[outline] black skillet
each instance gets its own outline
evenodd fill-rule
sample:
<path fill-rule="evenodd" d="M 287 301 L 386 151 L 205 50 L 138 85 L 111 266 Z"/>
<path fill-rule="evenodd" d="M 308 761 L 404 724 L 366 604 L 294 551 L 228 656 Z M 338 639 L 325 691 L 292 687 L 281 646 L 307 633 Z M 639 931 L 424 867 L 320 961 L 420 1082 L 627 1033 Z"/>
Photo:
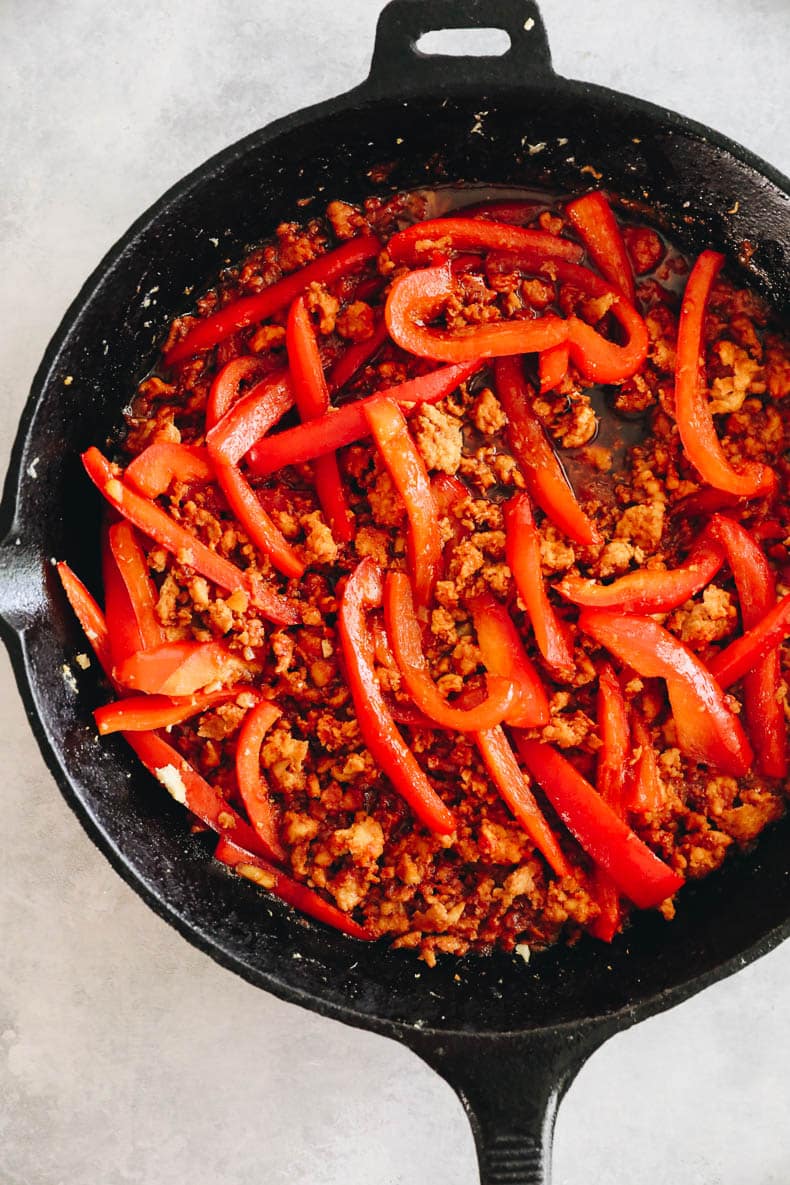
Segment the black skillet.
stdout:
<path fill-rule="evenodd" d="M 504 956 L 443 962 L 429 974 L 408 954 L 361 946 L 263 901 L 257 889 L 228 875 L 210 859 L 205 841 L 187 834 L 183 812 L 141 773 L 122 741 L 96 742 L 90 711 L 105 695 L 92 670 L 79 676 L 79 694 L 74 694 L 62 665 L 85 645 L 59 588 L 50 558 L 65 558 L 96 587 L 99 505 L 80 470 L 79 451 L 117 431 L 122 404 L 151 363 L 170 317 L 187 303 L 183 289 L 208 282 L 224 259 L 234 260 L 280 220 L 304 215 L 299 198 L 362 198 L 370 193 L 459 180 L 574 191 L 600 184 L 652 207 L 679 243 L 690 251 L 712 244 L 736 258 L 743 239 L 754 247 L 747 279 L 763 291 L 782 315 L 790 309 L 790 180 L 713 131 L 647 103 L 554 75 L 540 12 L 527 0 L 394 0 L 381 14 L 370 78 L 350 93 L 279 121 L 219 154 L 168 192 L 107 255 L 68 311 L 38 370 L 16 440 L 3 503 L 0 587 L 3 634 L 33 730 L 56 781 L 93 840 L 153 909 L 219 962 L 287 1000 L 403 1041 L 431 1064 L 457 1090 L 473 1124 L 484 1185 L 548 1181 L 552 1130 L 558 1101 L 583 1062 L 608 1036 L 687 997 L 769 950 L 790 933 L 790 823 L 786 820 L 762 839 L 755 853 L 683 892 L 678 917 L 670 926 L 654 915 L 642 916 L 608 948 L 588 940 L 522 961 Z M 435 58 L 418 55 L 414 42 L 429 29 L 494 25 L 510 33 L 511 49 L 501 58 Z"/>

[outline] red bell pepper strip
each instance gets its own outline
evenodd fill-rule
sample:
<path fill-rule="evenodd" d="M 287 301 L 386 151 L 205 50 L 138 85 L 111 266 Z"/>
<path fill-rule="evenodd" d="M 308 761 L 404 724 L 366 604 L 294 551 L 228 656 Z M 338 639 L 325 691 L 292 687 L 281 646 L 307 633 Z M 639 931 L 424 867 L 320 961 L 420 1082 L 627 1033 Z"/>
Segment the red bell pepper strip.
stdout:
<path fill-rule="evenodd" d="M 609 311 L 621 327 L 625 340 L 621 345 L 607 340 L 594 327 L 574 314 L 567 319 L 567 340 L 570 359 L 584 377 L 595 383 L 617 383 L 637 373 L 646 359 L 649 342 L 645 321 L 637 309 L 606 281 L 588 268 L 561 259 L 548 260 L 538 252 L 523 252 L 516 254 L 491 255 L 486 263 L 489 271 L 504 271 L 509 273 L 519 269 L 575 287 L 595 298 L 611 298 Z"/>
<path fill-rule="evenodd" d="M 602 744 L 598 758 L 596 788 L 603 799 L 620 818 L 624 818 L 624 799 L 625 777 L 631 753 L 628 713 L 620 685 L 610 664 L 604 663 L 599 671 L 598 704 L 598 729 Z M 600 907 L 600 913 L 590 926 L 591 932 L 602 941 L 611 942 L 621 923 L 622 915 L 617 887 L 605 871 L 598 868 L 595 875 L 596 898 Z"/>
<path fill-rule="evenodd" d="M 674 894 L 684 883 L 683 878 L 655 855 L 618 816 L 570 762 L 551 746 L 527 738 L 521 733 L 517 733 L 517 746 L 519 754 L 530 773 L 540 785 L 562 820 L 591 858 L 607 873 L 623 895 L 641 909 L 653 908 Z"/>
<path fill-rule="evenodd" d="M 609 610 L 585 609 L 578 620 L 579 629 L 590 636 L 644 678 L 664 678 L 666 682 L 680 749 L 690 759 L 710 765 L 724 773 L 737 777 L 744 776 L 752 765 L 753 753 L 737 716 L 728 707 L 723 691 L 710 671 L 691 650 L 651 618 L 624 614 Z"/>
<path fill-rule="evenodd" d="M 382 244 L 373 236 L 362 236 L 349 241 L 258 293 L 242 297 L 191 326 L 183 337 L 174 343 L 164 354 L 164 363 L 169 366 L 211 348 L 232 334 L 266 318 L 287 307 L 314 282 L 329 284 L 345 275 L 359 270 L 379 253 Z"/>
<path fill-rule="evenodd" d="M 215 682 L 235 683 L 243 672 L 243 664 L 220 642 L 175 641 L 163 643 L 153 649 L 143 650 L 132 655 L 115 668 L 115 677 L 122 686 L 147 693 L 178 697 L 191 696 Z"/>
<path fill-rule="evenodd" d="M 261 748 L 265 735 L 281 714 L 281 710 L 269 701 L 263 701 L 250 711 L 243 721 L 236 744 L 236 770 L 238 787 L 248 817 L 257 834 L 268 847 L 279 863 L 285 860 L 285 851 L 278 837 L 276 820 L 270 793 L 260 768 Z"/>
<path fill-rule="evenodd" d="M 572 870 L 532 792 L 502 728 L 498 726 L 475 734 L 475 741 L 487 770 L 507 806 L 558 877 L 569 876 Z"/>
<path fill-rule="evenodd" d="M 128 732 L 122 734 L 144 766 L 168 791 L 174 799 L 195 815 L 207 826 L 222 836 L 237 842 L 252 853 L 270 859 L 271 853 L 255 831 L 213 787 L 170 745 L 156 732 Z"/>
<path fill-rule="evenodd" d="M 539 385 L 540 393 L 543 394 L 555 390 L 566 376 L 570 361 L 569 346 L 565 343 L 544 351 L 538 355 Z"/>
<path fill-rule="evenodd" d="M 770 493 L 776 486 L 776 477 L 771 467 L 755 462 L 747 462 L 737 471 L 725 455 L 716 431 L 704 381 L 704 325 L 707 306 L 713 284 L 724 262 L 724 255 L 708 250 L 700 255 L 689 277 L 682 302 L 678 331 L 675 383 L 675 417 L 685 455 L 704 481 L 715 488 L 740 497 L 752 498 Z"/>
<path fill-rule="evenodd" d="M 526 653 L 518 631 L 507 609 L 488 590 L 469 600 L 483 662 L 489 674 L 511 681 L 515 690 L 513 703 L 503 720 L 512 726 L 526 728 L 541 727 L 548 724 L 550 716 L 547 694 L 539 675 Z"/>
<path fill-rule="evenodd" d="M 463 206 L 459 213 L 465 218 L 486 219 L 516 225 L 522 225 L 531 221 L 545 207 L 539 202 L 520 199 L 505 200 L 499 201 L 486 201 Z"/>
<path fill-rule="evenodd" d="M 508 417 L 508 440 L 525 478 L 530 495 L 552 522 L 572 540 L 583 546 L 590 546 L 602 542 L 596 528 L 580 506 L 561 464 L 532 405 L 533 394 L 526 381 L 520 360 L 513 358 L 496 359 L 494 366 L 495 385 L 498 397 Z"/>
<path fill-rule="evenodd" d="M 780 695 L 782 683 L 781 664 L 778 650 L 773 650 L 745 675 L 743 680 L 744 702 L 747 730 L 755 752 L 755 764 L 759 773 L 783 779 L 787 774 L 787 729 Z M 776 581 L 772 570 L 762 550 L 749 531 L 734 520 L 715 514 L 709 525 L 710 534 L 724 547 L 737 589 L 744 630 L 756 627 L 776 603 Z"/>
<path fill-rule="evenodd" d="M 214 854 L 219 861 L 235 869 L 237 873 L 273 894 L 297 910 L 359 941 L 374 941 L 374 936 L 347 914 L 325 900 L 315 891 L 287 876 L 280 870 L 259 856 L 252 854 L 223 836 L 219 841 Z"/>
<path fill-rule="evenodd" d="M 102 534 L 101 555 L 105 613 L 109 635 L 109 642 L 114 668 L 131 655 L 144 648 L 144 641 L 138 620 L 135 614 L 128 591 L 110 546 L 109 526 L 105 525 Z"/>
<path fill-rule="evenodd" d="M 130 697 L 108 703 L 97 709 L 93 713 L 100 735 L 104 736 L 121 731 L 156 731 L 181 723 L 215 706 L 237 698 L 241 692 L 237 687 L 178 699 L 163 695 L 144 695 Z M 245 689 L 246 694 L 257 694 L 251 689 Z"/>
<path fill-rule="evenodd" d="M 316 338 L 303 297 L 299 297 L 291 306 L 287 322 L 286 341 L 296 402 L 302 421 L 320 419 L 328 410 L 330 405 L 329 392 L 324 374 Z M 336 454 L 331 453 L 314 460 L 313 469 L 316 492 L 324 515 L 335 538 L 343 542 L 350 542 L 355 536 L 354 522 L 340 473 Z"/>
<path fill-rule="evenodd" d="M 710 670 L 715 676 L 720 686 L 725 689 L 737 682 L 768 655 L 779 647 L 790 634 L 790 592 L 773 607 L 759 623 L 718 653 L 709 663 Z"/>
<path fill-rule="evenodd" d="M 449 835 L 454 831 L 456 823 L 453 814 L 436 792 L 400 735 L 387 708 L 376 676 L 373 638 L 366 619 L 367 611 L 380 605 L 383 593 L 381 572 L 369 557 L 362 560 L 348 579 L 340 601 L 338 628 L 345 661 L 348 683 L 363 739 L 374 759 L 422 824 L 435 833 Z"/>
<path fill-rule="evenodd" d="M 379 401 L 365 405 L 365 415 L 382 459 L 398 492 L 406 505 L 409 523 L 408 538 L 408 558 L 418 604 L 428 605 L 443 557 L 437 507 L 423 459 L 411 436 L 403 413 L 396 402 L 386 397 Z"/>
<path fill-rule="evenodd" d="M 667 798 L 666 790 L 659 773 L 658 764 L 650 730 L 641 714 L 633 709 L 631 722 L 634 759 L 627 783 L 625 804 L 628 809 L 637 814 L 655 813 L 661 809 Z"/>
<path fill-rule="evenodd" d="M 156 594 L 145 557 L 133 527 L 128 522 L 122 521 L 109 526 L 108 537 L 110 549 L 127 592 L 131 609 L 136 619 L 143 650 L 161 645 L 165 640 L 164 631 L 156 614 Z"/>
<path fill-rule="evenodd" d="M 635 283 L 632 266 L 621 232 L 610 205 L 603 193 L 596 190 L 570 202 L 566 207 L 566 214 L 585 245 L 594 263 L 605 278 L 634 306 L 636 299 Z"/>
<path fill-rule="evenodd" d="M 541 567 L 540 538 L 535 525 L 528 496 L 524 492 L 514 496 L 504 507 L 506 538 L 506 557 L 518 590 L 532 624 L 537 645 L 549 666 L 558 671 L 568 673 L 574 670 L 573 646 L 567 626 L 555 611 L 548 597 Z"/>
<path fill-rule="evenodd" d="M 685 562 L 676 568 L 664 570 L 642 569 L 629 573 L 606 585 L 572 574 L 566 576 L 553 587 L 574 604 L 596 608 L 611 608 L 623 611 L 649 614 L 669 611 L 678 607 L 710 583 L 724 564 L 724 555 L 720 546 L 704 535 L 696 544 Z"/>
<path fill-rule="evenodd" d="M 387 244 L 387 252 L 395 262 L 413 264 L 422 262 L 438 249 L 443 249 L 446 243 L 455 251 L 477 252 L 534 250 L 548 256 L 577 261 L 582 257 L 582 251 L 578 244 L 568 239 L 558 237 L 546 231 L 519 227 L 513 225 L 462 216 L 458 217 L 440 218 L 416 223 L 393 235 Z"/>
<path fill-rule="evenodd" d="M 332 367 L 327 377 L 327 384 L 330 392 L 335 393 L 341 390 L 379 351 L 389 336 L 386 323 L 383 316 L 378 320 L 371 338 L 350 345 Z"/>
<path fill-rule="evenodd" d="M 708 486 L 703 486 L 694 492 L 678 500 L 673 507 L 673 515 L 683 520 L 694 517 L 701 517 L 706 518 L 715 512 L 726 509 L 732 509 L 745 505 L 748 500 Z"/>
<path fill-rule="evenodd" d="M 233 465 L 238 464 L 251 447 L 269 432 L 294 405 L 294 392 L 289 371 L 284 369 L 273 372 L 261 380 L 244 395 L 234 402 L 211 428 L 207 435 L 207 446 L 212 457 Z"/>
<path fill-rule="evenodd" d="M 281 625 L 294 625 L 300 620 L 301 614 L 295 603 L 280 595 L 262 581 L 254 581 L 234 565 L 206 546 L 175 521 L 153 502 L 139 495 L 122 481 L 117 469 L 93 446 L 82 457 L 86 471 L 97 488 L 112 506 L 143 533 L 175 555 L 179 562 L 188 565 L 212 582 L 229 591 L 243 590 L 249 595 L 252 603 L 267 619 Z"/>
<path fill-rule="evenodd" d="M 416 616 L 409 578 L 405 573 L 389 571 L 384 588 L 384 609 L 388 635 L 404 684 L 417 707 L 441 727 L 457 731 L 476 732 L 495 727 L 506 717 L 515 697 L 515 689 L 510 680 L 493 675 L 487 678 L 488 694 L 480 704 L 470 709 L 460 709 L 449 705 L 432 678 L 423 652 L 420 625 Z"/>
<path fill-rule="evenodd" d="M 104 615 L 96 601 L 66 562 L 62 561 L 57 564 L 57 571 L 68 600 L 105 674 L 111 679 L 113 663 L 109 633 Z"/>
<path fill-rule="evenodd" d="M 458 363 L 473 359 L 539 352 L 568 341 L 568 323 L 554 314 L 547 314 L 538 319 L 530 320 L 517 319 L 492 322 L 460 332 L 427 327 L 454 293 L 454 280 L 449 264 L 409 272 L 395 280 L 390 290 L 385 307 L 385 315 L 390 336 L 396 344 L 413 355 L 441 361 Z M 488 225 L 482 222 L 473 225 L 483 226 Z"/>
<path fill-rule="evenodd" d="M 233 358 L 218 371 L 211 385 L 206 407 L 206 432 L 210 431 L 226 414 L 241 395 L 242 385 L 253 381 L 257 382 L 263 379 L 266 373 L 266 368 L 261 358 L 253 355 L 246 355 Z"/>
<path fill-rule="evenodd" d="M 247 460 L 250 470 L 260 476 L 266 476 L 288 465 L 298 465 L 353 443 L 370 435 L 370 428 L 365 415 L 365 407 L 384 398 L 390 398 L 403 405 L 437 402 L 448 395 L 480 368 L 480 360 L 462 365 L 443 367 L 420 377 L 389 388 L 368 398 L 346 404 L 319 419 L 279 433 L 262 440 L 250 450 Z"/>
<path fill-rule="evenodd" d="M 274 566 L 285 576 L 298 579 L 304 572 L 306 566 L 294 548 L 287 540 L 263 507 L 255 491 L 237 466 L 226 462 L 216 455 L 214 461 L 217 480 L 232 512 L 239 521 L 253 544 L 264 554 L 268 556 Z"/>
<path fill-rule="evenodd" d="M 124 473 L 124 480 L 142 495 L 149 498 L 155 498 L 166 493 L 173 481 L 177 480 L 185 484 L 205 484 L 214 480 L 214 471 L 206 447 L 159 441 L 150 445 L 129 463 Z"/>

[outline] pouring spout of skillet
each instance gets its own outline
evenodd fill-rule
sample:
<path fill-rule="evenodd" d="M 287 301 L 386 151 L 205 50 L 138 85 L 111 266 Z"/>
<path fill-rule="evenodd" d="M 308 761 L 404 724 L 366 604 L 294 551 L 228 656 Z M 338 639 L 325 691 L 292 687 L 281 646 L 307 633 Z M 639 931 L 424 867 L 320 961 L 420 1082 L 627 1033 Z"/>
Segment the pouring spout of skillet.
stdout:
<path fill-rule="evenodd" d="M 554 75 L 540 12 L 525 0 L 393 0 L 381 14 L 370 77 L 354 91 L 256 132 L 213 158 L 165 194 L 105 257 L 68 310 L 36 375 L 15 446 L 3 502 L 0 556 L 0 612 L 20 691 L 49 768 L 92 839 L 152 908 L 213 958 L 266 990 L 327 1015 L 405 1041 L 453 1084 L 471 1117 L 485 1184 L 548 1181 L 552 1123 L 559 1099 L 584 1059 L 610 1034 L 681 1000 L 770 949 L 790 933 L 787 821 L 765 834 L 755 852 L 687 890 L 675 922 L 644 914 L 609 947 L 587 941 L 534 956 L 528 964 L 501 954 L 441 963 L 429 974 L 416 975 L 413 955 L 355 944 L 277 907 L 265 913 L 253 886 L 222 874 L 197 837 L 185 834 L 180 810 L 143 777 L 128 778 L 133 758 L 120 742 L 97 746 L 86 724 L 103 695 L 93 668 L 79 675 L 77 695 L 63 673 L 64 657 L 84 648 L 49 561 L 63 558 L 95 585 L 99 509 L 79 475 L 79 453 L 114 433 L 120 420 L 119 392 L 129 392 L 150 368 L 172 316 L 185 309 L 185 287 L 199 291 L 225 259 L 239 259 L 265 228 L 299 217 L 300 203 L 321 193 L 357 202 L 372 194 L 457 181 L 574 193 L 597 185 L 644 205 L 689 253 L 712 245 L 735 259 L 748 240 L 751 259 L 742 279 L 761 290 L 782 317 L 790 310 L 790 180 L 716 133 L 649 104 Z M 505 28 L 511 47 L 501 58 L 427 57 L 414 44 L 427 31 L 458 26 Z M 144 300 L 156 285 L 157 304 Z"/>

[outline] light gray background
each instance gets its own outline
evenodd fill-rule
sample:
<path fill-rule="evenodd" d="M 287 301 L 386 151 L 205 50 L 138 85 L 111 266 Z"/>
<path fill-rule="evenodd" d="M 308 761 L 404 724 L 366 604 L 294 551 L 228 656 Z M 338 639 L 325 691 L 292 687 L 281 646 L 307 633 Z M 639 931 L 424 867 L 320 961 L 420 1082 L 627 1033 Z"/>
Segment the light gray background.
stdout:
<path fill-rule="evenodd" d="M 4 654 L 0 662 L 0 767 L 3 771 L 0 1013 L 0 1185 L 100 1185 L 264 1182 L 268 1185 L 471 1185 L 478 1181 L 470 1132 L 458 1102 L 444 1084 L 402 1047 L 279 1002 L 213 965 L 149 912 L 95 851 L 62 801 L 35 749 Z M 221 147 L 277 116 L 350 87 L 367 73 L 378 0 L 257 0 L 167 0 L 143 2 L 0 0 L 0 458 L 4 464 L 34 369 L 64 309 L 104 251 L 166 187 Z M 790 1178 L 790 943 L 728 982 L 610 1042 L 583 1070 L 560 1112 L 555 1160 L 558 1185 L 786 1185 Z M 790 172 L 788 123 L 790 11 L 787 0 L 543 0 L 557 70 L 643 96 L 710 123 Z"/>

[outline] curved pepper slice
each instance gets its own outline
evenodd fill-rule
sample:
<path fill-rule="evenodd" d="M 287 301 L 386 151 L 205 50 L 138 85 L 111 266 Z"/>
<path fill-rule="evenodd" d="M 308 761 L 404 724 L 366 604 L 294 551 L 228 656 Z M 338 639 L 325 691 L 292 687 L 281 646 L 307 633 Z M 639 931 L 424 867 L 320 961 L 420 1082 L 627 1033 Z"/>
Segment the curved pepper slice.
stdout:
<path fill-rule="evenodd" d="M 187 333 L 164 352 L 165 365 L 171 365 L 214 346 L 235 332 L 262 320 L 287 307 L 314 282 L 325 284 L 330 283 L 349 273 L 357 271 L 378 254 L 381 248 L 379 240 L 373 236 L 364 236 L 353 239 L 258 293 L 242 297 L 189 327 Z"/>
<path fill-rule="evenodd" d="M 774 649 L 744 676 L 743 689 L 747 729 L 755 751 L 755 763 L 758 771 L 768 776 L 782 778 L 787 775 L 787 727 L 785 723 L 783 702 L 780 698 L 782 680 L 780 654 Z M 754 628 L 776 604 L 776 581 L 772 570 L 762 550 L 749 531 L 733 520 L 721 515 L 714 515 L 709 524 L 710 534 L 724 547 L 736 585 L 744 630 Z"/>
<path fill-rule="evenodd" d="M 723 691 L 709 670 L 691 650 L 651 618 L 602 610 L 585 609 L 578 620 L 579 629 L 590 636 L 644 678 L 663 678 L 666 682 L 680 749 L 690 759 L 708 764 L 724 773 L 737 777 L 745 775 L 752 764 L 753 754 L 739 721 L 727 704 Z"/>
<path fill-rule="evenodd" d="M 316 338 L 303 297 L 299 297 L 291 306 L 287 323 L 286 342 L 297 406 L 302 420 L 309 421 L 323 416 L 330 407 L 329 392 L 324 374 Z M 349 542 L 355 535 L 353 519 L 340 473 L 336 454 L 330 453 L 315 460 L 313 468 L 316 493 L 333 535 L 342 542 Z"/>
<path fill-rule="evenodd" d="M 281 714 L 281 710 L 269 701 L 263 701 L 249 711 L 244 719 L 237 739 L 235 760 L 238 787 L 248 817 L 256 832 L 278 862 L 285 860 L 285 852 L 278 837 L 275 815 L 269 789 L 261 772 L 261 748 L 265 735 Z"/>
<path fill-rule="evenodd" d="M 609 300 L 608 311 L 620 325 L 625 341 L 619 344 L 604 338 L 594 327 L 574 314 L 566 320 L 569 356 L 581 374 L 594 383 L 618 383 L 638 372 L 646 359 L 649 342 L 646 324 L 638 310 L 617 290 L 590 269 L 562 259 L 548 260 L 538 252 L 525 251 L 517 254 L 492 255 L 486 263 L 490 272 L 521 270 L 575 287 L 594 298 Z"/>
<path fill-rule="evenodd" d="M 105 674 L 111 679 L 113 664 L 109 632 L 105 617 L 94 597 L 65 561 L 57 563 L 57 571 L 68 600 Z"/>
<path fill-rule="evenodd" d="M 184 722 L 214 706 L 237 698 L 240 693 L 240 688 L 232 688 L 176 699 L 162 694 L 133 696 L 105 704 L 92 712 L 101 736 L 123 731 L 156 731 Z M 247 695 L 256 695 L 254 691 L 245 689 Z"/>
<path fill-rule="evenodd" d="M 570 353 L 568 343 L 564 343 L 541 352 L 538 358 L 539 384 L 540 393 L 544 394 L 557 388 L 566 376 L 570 361 Z"/>
<path fill-rule="evenodd" d="M 557 671 L 572 672 L 574 668 L 573 648 L 567 626 L 555 611 L 548 597 L 541 567 L 540 540 L 534 521 L 528 496 L 521 492 L 504 505 L 504 518 L 506 534 L 506 558 L 533 627 L 537 644 L 547 663 Z"/>
<path fill-rule="evenodd" d="M 527 383 L 520 360 L 513 358 L 501 358 L 494 363 L 495 384 L 498 397 L 508 417 L 508 440 L 526 480 L 530 495 L 552 522 L 571 539 L 584 547 L 600 543 L 600 537 L 595 527 L 580 506 L 563 468 L 532 405 L 534 394 Z"/>
<path fill-rule="evenodd" d="M 512 320 L 493 322 L 461 331 L 427 327 L 454 293 L 453 275 L 449 264 L 406 273 L 394 281 L 386 302 L 385 315 L 390 335 L 396 344 L 413 355 L 448 362 L 461 362 L 473 359 L 539 352 L 568 341 L 568 324 L 553 313 L 534 320 Z"/>
<path fill-rule="evenodd" d="M 86 471 L 98 490 L 116 510 L 146 535 L 175 555 L 179 562 L 188 565 L 214 583 L 231 592 L 242 589 L 266 618 L 280 625 L 295 625 L 301 617 L 298 607 L 291 601 L 279 595 L 262 581 L 254 581 L 234 565 L 198 540 L 153 502 L 143 497 L 122 482 L 116 468 L 93 446 L 82 457 Z"/>
<path fill-rule="evenodd" d="M 267 859 L 271 857 L 268 848 L 254 830 L 214 788 L 170 745 L 156 732 L 128 732 L 122 734 L 145 767 L 165 788 L 175 800 L 194 814 L 207 826 L 222 836 L 237 842 L 250 852 Z"/>
<path fill-rule="evenodd" d="M 238 464 L 251 447 L 264 436 L 293 407 L 295 398 L 290 373 L 286 368 L 270 373 L 228 407 L 221 417 L 209 430 L 206 441 L 210 454 L 230 464 Z"/>
<path fill-rule="evenodd" d="M 130 607 L 137 623 L 142 649 L 148 649 L 162 644 L 165 640 L 164 631 L 156 615 L 156 594 L 145 557 L 133 527 L 127 522 L 118 522 L 109 527 L 108 534 L 109 547 L 127 592 Z"/>
<path fill-rule="evenodd" d="M 712 286 L 724 262 L 724 256 L 709 250 L 700 255 L 689 277 L 682 302 L 678 331 L 675 383 L 675 416 L 685 455 L 706 483 L 715 488 L 740 497 L 750 498 L 770 493 L 775 487 L 776 477 L 771 467 L 755 462 L 748 462 L 737 471 L 725 455 L 716 431 L 704 382 L 704 323 L 707 306 Z"/>
<path fill-rule="evenodd" d="M 464 218 L 485 219 L 515 225 L 522 225 L 531 221 L 545 206 L 539 202 L 522 199 L 505 200 L 499 201 L 495 200 L 476 203 L 462 207 L 460 212 Z"/>
<path fill-rule="evenodd" d="M 216 642 L 175 641 L 163 643 L 153 649 L 143 650 L 132 655 L 115 668 L 115 677 L 122 686 L 147 693 L 178 697 L 191 696 L 214 682 L 234 683 L 244 671 L 243 665 L 223 644 Z"/>
<path fill-rule="evenodd" d="M 282 871 L 257 855 L 252 854 L 223 836 L 219 841 L 214 854 L 216 859 L 235 870 L 240 875 L 273 894 L 297 910 L 359 941 L 374 941 L 374 936 L 351 917 L 323 898 L 315 891 L 285 875 Z"/>
<path fill-rule="evenodd" d="M 252 542 L 263 554 L 267 555 L 277 570 L 287 577 L 298 578 L 302 576 L 306 565 L 273 521 L 262 505 L 255 491 L 237 466 L 226 462 L 217 454 L 214 458 L 216 477 L 230 508 L 243 527 Z"/>
<path fill-rule="evenodd" d="M 664 570 L 641 569 L 628 573 L 607 585 L 600 584 L 593 580 L 570 574 L 554 585 L 555 589 L 574 604 L 596 608 L 609 608 L 648 614 L 669 611 L 678 607 L 709 584 L 723 566 L 724 556 L 721 547 L 704 536 L 695 546 L 684 563 L 677 568 Z"/>
<path fill-rule="evenodd" d="M 475 734 L 475 741 L 487 770 L 507 806 L 559 878 L 569 875 L 572 870 L 532 792 L 502 728 L 498 726 Z"/>
<path fill-rule="evenodd" d="M 436 402 L 453 392 L 457 387 L 480 368 L 480 360 L 461 365 L 443 367 L 421 377 L 395 386 L 367 398 L 346 404 L 320 418 L 265 438 L 253 447 L 247 457 L 248 469 L 260 476 L 266 476 L 288 465 L 298 465 L 353 443 L 370 435 L 370 429 L 364 409 L 386 397 L 404 405 Z"/>
<path fill-rule="evenodd" d="M 404 573 L 390 571 L 387 576 L 384 588 L 384 607 L 388 636 L 405 685 L 417 707 L 441 727 L 457 731 L 476 732 L 494 727 L 505 718 L 515 698 L 515 688 L 509 680 L 494 676 L 488 678 L 488 695 L 480 704 L 470 709 L 455 708 L 448 703 L 432 679 L 422 647 L 420 626 L 416 616 L 409 577 Z"/>
<path fill-rule="evenodd" d="M 519 754 L 530 773 L 540 785 L 562 820 L 588 854 L 610 877 L 620 891 L 639 908 L 645 909 L 657 906 L 680 889 L 684 883 L 683 878 L 657 857 L 615 813 L 570 762 L 551 746 L 529 739 L 519 733 L 516 740 Z"/>
<path fill-rule="evenodd" d="M 141 494 L 149 498 L 155 498 L 165 494 L 174 480 L 187 484 L 206 484 L 214 479 L 214 471 L 206 447 L 158 441 L 150 445 L 130 462 L 124 473 L 124 479 Z"/>
<path fill-rule="evenodd" d="M 406 505 L 409 525 L 408 536 L 409 567 L 413 576 L 416 598 L 421 605 L 428 604 L 441 565 L 442 549 L 437 507 L 424 461 L 411 436 L 403 413 L 397 403 L 387 397 L 365 406 L 365 415 L 379 452 L 398 492 Z"/>
<path fill-rule="evenodd" d="M 522 728 L 541 727 L 548 724 L 550 716 L 547 694 L 539 675 L 526 653 L 518 631 L 507 609 L 488 590 L 469 600 L 483 662 L 489 674 L 510 681 L 514 687 L 514 702 L 504 718 L 505 723 Z"/>
<path fill-rule="evenodd" d="M 366 620 L 367 610 L 380 606 L 383 592 L 381 574 L 370 557 L 361 561 L 348 580 L 341 598 L 338 620 L 338 629 L 346 665 L 347 678 L 362 736 L 372 756 L 423 825 L 438 834 L 451 834 L 455 828 L 455 818 L 434 789 L 399 733 L 385 703 L 376 675 L 373 637 Z"/>
<path fill-rule="evenodd" d="M 109 642 L 113 666 L 117 666 L 130 656 L 144 648 L 144 641 L 138 620 L 133 608 L 126 585 L 122 578 L 110 545 L 109 527 L 105 525 L 102 534 L 101 559 L 105 614 L 109 635 Z"/>
<path fill-rule="evenodd" d="M 243 384 L 262 380 L 266 374 L 266 367 L 257 355 L 244 355 L 233 358 L 218 371 L 212 383 L 207 401 L 205 419 L 207 432 L 218 423 L 240 396 Z"/>
<path fill-rule="evenodd" d="M 584 243 L 592 259 L 602 274 L 631 304 L 635 304 L 636 294 L 633 271 L 621 232 L 610 205 L 602 192 L 596 190 L 568 203 L 565 212 Z"/>
<path fill-rule="evenodd" d="M 625 778 L 631 754 L 629 721 L 625 701 L 617 678 L 610 664 L 604 663 L 600 669 L 597 703 L 598 731 L 602 742 L 598 757 L 596 780 L 596 788 L 604 801 L 620 818 L 624 818 L 624 800 Z M 611 942 L 621 923 L 621 912 L 617 887 L 606 872 L 598 867 L 595 878 L 596 895 L 600 908 L 600 913 L 590 926 L 591 932 L 602 941 Z"/>
<path fill-rule="evenodd" d="M 709 668 L 722 688 L 727 688 L 741 679 L 767 656 L 778 648 L 790 634 L 790 593 L 788 593 L 758 623 L 717 654 L 709 663 Z"/>
<path fill-rule="evenodd" d="M 540 252 L 547 256 L 578 260 L 582 257 L 582 251 L 577 243 L 542 230 L 521 228 L 505 222 L 501 223 L 461 216 L 428 220 L 416 223 L 393 235 L 387 245 L 387 252 L 394 261 L 414 264 L 431 258 L 437 249 L 444 249 L 448 245 L 453 250 L 466 252 L 517 251 L 528 249 Z"/>

